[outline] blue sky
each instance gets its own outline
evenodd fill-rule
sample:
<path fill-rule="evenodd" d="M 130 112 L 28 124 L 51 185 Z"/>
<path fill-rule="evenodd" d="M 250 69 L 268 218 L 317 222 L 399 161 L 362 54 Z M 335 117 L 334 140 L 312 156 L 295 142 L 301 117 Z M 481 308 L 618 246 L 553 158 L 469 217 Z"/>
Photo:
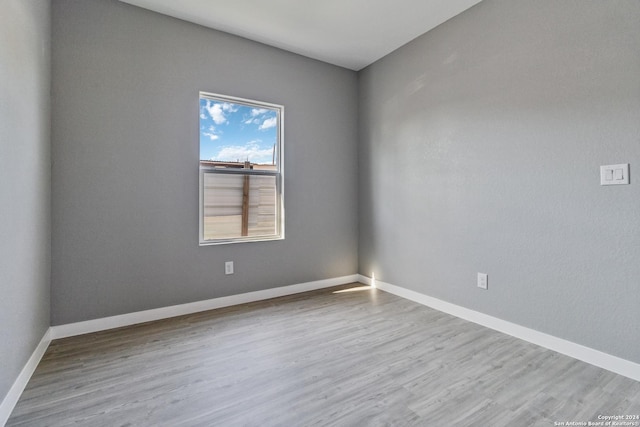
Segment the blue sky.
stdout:
<path fill-rule="evenodd" d="M 277 114 L 276 110 L 248 106 L 239 104 L 208 99 L 200 97 L 200 160 L 237 161 L 243 162 L 249 159 L 252 163 L 267 164 L 272 164 L 273 147 L 277 140 Z"/>

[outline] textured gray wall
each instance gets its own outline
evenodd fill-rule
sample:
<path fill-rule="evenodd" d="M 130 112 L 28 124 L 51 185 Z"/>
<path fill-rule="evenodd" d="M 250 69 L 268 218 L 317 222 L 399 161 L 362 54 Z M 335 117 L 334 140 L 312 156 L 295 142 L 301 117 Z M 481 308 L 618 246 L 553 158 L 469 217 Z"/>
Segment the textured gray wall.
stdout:
<path fill-rule="evenodd" d="M 2 401 L 49 326 L 50 228 L 50 147 L 49 141 L 50 11 L 49 3 L 38 0 L 2 0 L 0 4 L 0 260 L 0 381 L 0 401 Z"/>
<path fill-rule="evenodd" d="M 360 200 L 359 272 L 450 302 L 640 363 L 640 24 L 640 2 L 587 0 L 486 0 L 360 72 Z M 631 186 L 600 187 L 600 164 L 631 163 Z M 476 288 L 476 272 L 489 273 L 489 291 Z"/>
<path fill-rule="evenodd" d="M 357 270 L 357 73 L 111 0 L 53 0 L 52 96 L 55 107 L 52 114 L 53 205 L 52 325 L 61 324 L 352 274 Z M 284 241 L 198 247 L 198 93 L 202 90 L 285 105 L 284 142 L 286 237 Z M 235 261 L 235 275 L 224 276 L 224 261 Z"/>

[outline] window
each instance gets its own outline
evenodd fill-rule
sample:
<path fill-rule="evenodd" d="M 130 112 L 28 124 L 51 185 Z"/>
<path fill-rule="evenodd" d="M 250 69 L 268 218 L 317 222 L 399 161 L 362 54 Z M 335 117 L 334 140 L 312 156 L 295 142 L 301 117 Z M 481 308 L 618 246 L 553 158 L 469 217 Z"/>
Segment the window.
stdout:
<path fill-rule="evenodd" d="M 200 245 L 284 239 L 282 160 L 282 136 L 283 106 L 215 94 L 200 92 L 199 106 L 200 164 Z"/>

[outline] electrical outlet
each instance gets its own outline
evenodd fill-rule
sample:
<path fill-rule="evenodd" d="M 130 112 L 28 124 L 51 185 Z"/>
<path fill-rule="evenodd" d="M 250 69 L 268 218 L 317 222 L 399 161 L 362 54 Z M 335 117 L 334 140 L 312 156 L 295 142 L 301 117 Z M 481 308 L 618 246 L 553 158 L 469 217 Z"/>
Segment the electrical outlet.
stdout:
<path fill-rule="evenodd" d="M 477 287 L 482 288 L 480 289 L 488 290 L 488 274 L 484 273 L 478 273 L 477 276 Z"/>
<path fill-rule="evenodd" d="M 233 261 L 227 261 L 229 262 L 225 262 L 225 274 L 228 275 L 234 274 L 234 265 Z"/>

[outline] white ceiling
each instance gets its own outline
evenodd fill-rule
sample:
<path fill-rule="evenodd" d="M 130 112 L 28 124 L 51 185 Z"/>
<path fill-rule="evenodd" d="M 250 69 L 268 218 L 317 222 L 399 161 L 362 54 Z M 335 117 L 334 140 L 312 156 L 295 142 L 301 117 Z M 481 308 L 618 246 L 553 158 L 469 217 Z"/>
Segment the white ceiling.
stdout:
<path fill-rule="evenodd" d="M 360 70 L 417 37 L 481 1 L 475 0 L 267 0 L 120 0 L 127 3 L 243 37 L 309 57 L 354 70 Z"/>

